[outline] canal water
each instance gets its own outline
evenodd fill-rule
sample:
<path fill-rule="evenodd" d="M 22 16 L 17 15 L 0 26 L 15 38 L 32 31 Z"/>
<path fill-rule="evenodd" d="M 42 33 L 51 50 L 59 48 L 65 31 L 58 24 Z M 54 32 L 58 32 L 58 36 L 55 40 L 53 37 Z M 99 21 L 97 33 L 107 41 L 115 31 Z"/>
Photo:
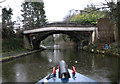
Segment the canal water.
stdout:
<path fill-rule="evenodd" d="M 36 82 L 41 79 L 47 75 L 52 73 L 52 68 L 54 65 L 57 69 L 58 64 L 60 60 L 65 60 L 69 68 L 72 69 L 72 66 L 75 66 L 77 72 L 78 72 L 86 76 L 87 76 L 92 79 L 97 81 L 98 82 L 114 82 L 118 81 L 118 58 L 113 56 L 95 55 L 97 54 L 90 53 L 76 49 L 74 47 L 67 45 L 55 45 L 52 47 L 49 46 L 47 50 L 40 52 L 36 53 L 23 57 L 7 62 L 6 62 L 2 64 L 2 81 L 5 82 Z"/>

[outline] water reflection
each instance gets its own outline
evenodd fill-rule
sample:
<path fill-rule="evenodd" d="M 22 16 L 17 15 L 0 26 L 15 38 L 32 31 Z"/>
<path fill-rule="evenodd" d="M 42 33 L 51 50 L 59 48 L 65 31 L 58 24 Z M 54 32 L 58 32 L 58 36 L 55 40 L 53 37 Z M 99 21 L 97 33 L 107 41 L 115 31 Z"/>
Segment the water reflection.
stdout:
<path fill-rule="evenodd" d="M 78 72 L 91 78 L 99 82 L 117 81 L 118 81 L 118 58 L 114 57 L 106 56 L 96 55 L 91 53 L 85 52 L 71 48 L 71 46 L 68 46 L 54 45 L 54 47 L 50 48 L 49 49 L 42 52 L 37 53 L 24 57 L 11 61 L 7 62 L 2 64 L 3 68 L 2 67 L 3 72 L 2 73 L 3 81 L 10 82 L 21 82 L 19 81 L 26 82 L 35 82 L 41 79 L 52 72 L 52 67 L 55 66 L 57 67 L 59 61 L 63 59 L 64 60 L 65 60 L 68 65 L 69 68 L 71 69 L 73 65 L 76 67 L 77 72 Z"/>
<path fill-rule="evenodd" d="M 15 75 L 15 80 L 19 82 L 23 81 L 28 80 L 27 77 L 28 79 L 27 74 L 26 67 L 24 65 L 20 64 L 16 64 L 14 67 Z"/>
<path fill-rule="evenodd" d="M 0 63 L 0 84 L 2 83 L 2 63 Z"/>

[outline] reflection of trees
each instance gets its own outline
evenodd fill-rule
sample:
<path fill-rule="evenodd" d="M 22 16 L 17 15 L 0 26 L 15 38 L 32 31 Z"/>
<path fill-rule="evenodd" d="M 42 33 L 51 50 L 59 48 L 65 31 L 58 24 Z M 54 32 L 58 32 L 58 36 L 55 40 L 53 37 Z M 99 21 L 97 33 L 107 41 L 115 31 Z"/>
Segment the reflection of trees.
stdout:
<path fill-rule="evenodd" d="M 61 61 L 63 58 L 63 54 L 59 49 L 55 50 L 57 49 L 54 49 L 54 57 L 53 57 L 55 65 L 56 64 L 60 63 L 58 62 Z"/>
<path fill-rule="evenodd" d="M 15 76 L 15 74 L 13 69 L 14 65 L 15 64 L 9 63 L 9 66 L 8 63 L 2 63 L 2 82 L 13 82 L 15 78 L 14 74 Z M 12 73 L 12 77 L 11 75 Z"/>
<path fill-rule="evenodd" d="M 22 81 L 20 80 L 28 81 L 39 81 L 37 80 L 41 79 L 47 75 L 52 72 L 52 66 L 58 66 L 58 62 L 63 59 L 64 60 L 65 60 L 67 65 L 68 65 L 71 70 L 73 65 L 74 66 L 75 66 L 77 72 L 78 72 L 89 77 L 91 77 L 95 79 L 100 80 L 102 77 L 106 82 L 106 79 L 113 80 L 111 81 L 115 81 L 117 80 L 118 72 L 118 58 L 106 56 L 96 55 L 86 52 L 78 50 L 66 49 L 55 49 L 57 50 L 50 49 L 52 50 L 47 50 L 40 53 L 35 53 L 31 55 L 15 60 L 8 63 L 3 64 L 3 83 L 4 81 L 4 80 L 9 81 L 15 81 L 16 78 L 16 82 L 17 81 Z M 49 62 L 49 59 L 52 59 L 52 62 Z M 16 75 L 16 74 L 20 76 L 18 77 Z M 64 46 L 64 47 L 68 48 L 65 46 Z M 74 62 L 77 61 L 77 63 Z M 23 78 L 24 76 L 24 79 L 21 79 Z M 20 78 L 21 76 L 22 78 Z"/>
<path fill-rule="evenodd" d="M 118 79 L 115 77 L 117 77 L 118 69 L 117 65 L 118 67 L 118 61 L 117 61 L 118 59 L 107 56 L 104 57 L 100 55 L 95 55 L 87 52 L 83 52 L 77 51 L 79 52 L 73 51 L 73 52 L 71 51 L 69 55 L 69 61 L 70 62 L 66 63 L 70 65 L 69 68 L 73 66 L 73 64 L 76 68 L 76 71 L 84 75 L 91 77 L 95 78 L 93 79 L 101 80 L 101 78 L 105 79 L 102 81 L 107 81 L 108 79 L 113 81 Z M 77 63 L 74 62 L 77 61 Z"/>

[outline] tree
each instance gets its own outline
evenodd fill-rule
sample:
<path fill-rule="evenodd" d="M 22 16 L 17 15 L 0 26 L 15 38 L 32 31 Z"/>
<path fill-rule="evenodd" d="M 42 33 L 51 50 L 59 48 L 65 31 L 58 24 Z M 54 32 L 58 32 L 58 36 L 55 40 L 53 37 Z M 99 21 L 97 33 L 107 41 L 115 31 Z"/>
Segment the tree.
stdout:
<path fill-rule="evenodd" d="M 23 10 L 22 9 L 23 15 L 22 13 L 23 18 L 22 23 L 23 21 L 23 27 L 26 29 L 40 27 L 46 24 L 46 20 L 45 17 L 46 19 L 44 8 L 43 10 L 44 6 L 44 3 L 43 2 L 37 3 L 39 2 L 26 2 L 22 4 Z"/>
<path fill-rule="evenodd" d="M 105 14 L 105 12 L 98 10 L 95 6 L 91 5 L 92 6 L 87 5 L 86 9 L 85 7 L 84 10 L 81 10 L 80 14 L 78 14 L 69 20 L 72 22 L 76 22 L 84 24 L 96 24 L 98 18 L 101 18 L 105 16 L 104 12 Z M 93 10 L 94 10 L 94 11 L 93 12 Z"/>
<path fill-rule="evenodd" d="M 118 1 L 117 4 L 117 24 L 118 36 L 118 45 L 120 48 L 120 1 Z"/>
<path fill-rule="evenodd" d="M 6 1 L 7 0 L 2 0 L 4 1 L 0 1 L 0 3 L 2 3 Z"/>
<path fill-rule="evenodd" d="M 70 19 L 74 17 L 76 15 L 80 13 L 80 12 L 81 11 L 77 10 L 71 9 L 73 10 L 69 10 L 68 14 L 65 16 L 63 21 L 66 22 L 70 22 Z"/>
<path fill-rule="evenodd" d="M 114 2 L 112 1 L 114 0 L 108 2 L 107 0 L 106 3 L 108 3 L 103 5 L 107 5 L 108 9 L 109 7 L 109 12 L 106 14 L 110 16 L 109 17 L 117 26 L 116 25 L 116 30 L 117 30 L 115 34 L 116 34 L 117 38 L 117 42 L 119 47 L 120 47 L 120 1 L 118 0 L 117 0 L 117 4 Z"/>
<path fill-rule="evenodd" d="M 2 11 L 2 38 L 5 39 L 10 39 L 8 38 L 14 36 L 14 32 L 13 29 L 14 21 L 13 23 L 11 19 L 12 19 L 13 12 L 12 14 L 12 9 L 11 8 L 7 9 L 8 8 L 3 8 Z"/>

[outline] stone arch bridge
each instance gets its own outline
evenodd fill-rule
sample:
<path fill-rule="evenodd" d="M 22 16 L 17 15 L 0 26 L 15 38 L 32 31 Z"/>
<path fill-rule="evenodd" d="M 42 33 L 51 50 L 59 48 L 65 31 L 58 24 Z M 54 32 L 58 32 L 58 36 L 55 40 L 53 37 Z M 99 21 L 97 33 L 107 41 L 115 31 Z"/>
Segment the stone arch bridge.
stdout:
<path fill-rule="evenodd" d="M 47 24 L 46 26 L 38 28 L 26 30 L 23 31 L 24 39 L 24 47 L 27 49 L 38 49 L 40 48 L 39 44 L 40 46 L 40 42 L 49 36 L 53 34 L 66 34 L 75 39 L 78 45 L 79 46 L 83 45 L 84 42 L 86 46 L 87 45 L 95 43 L 96 40 L 98 35 L 97 30 L 98 29 L 97 26 L 93 25 L 84 25 L 76 23 L 50 23 L 52 24 Z"/>

